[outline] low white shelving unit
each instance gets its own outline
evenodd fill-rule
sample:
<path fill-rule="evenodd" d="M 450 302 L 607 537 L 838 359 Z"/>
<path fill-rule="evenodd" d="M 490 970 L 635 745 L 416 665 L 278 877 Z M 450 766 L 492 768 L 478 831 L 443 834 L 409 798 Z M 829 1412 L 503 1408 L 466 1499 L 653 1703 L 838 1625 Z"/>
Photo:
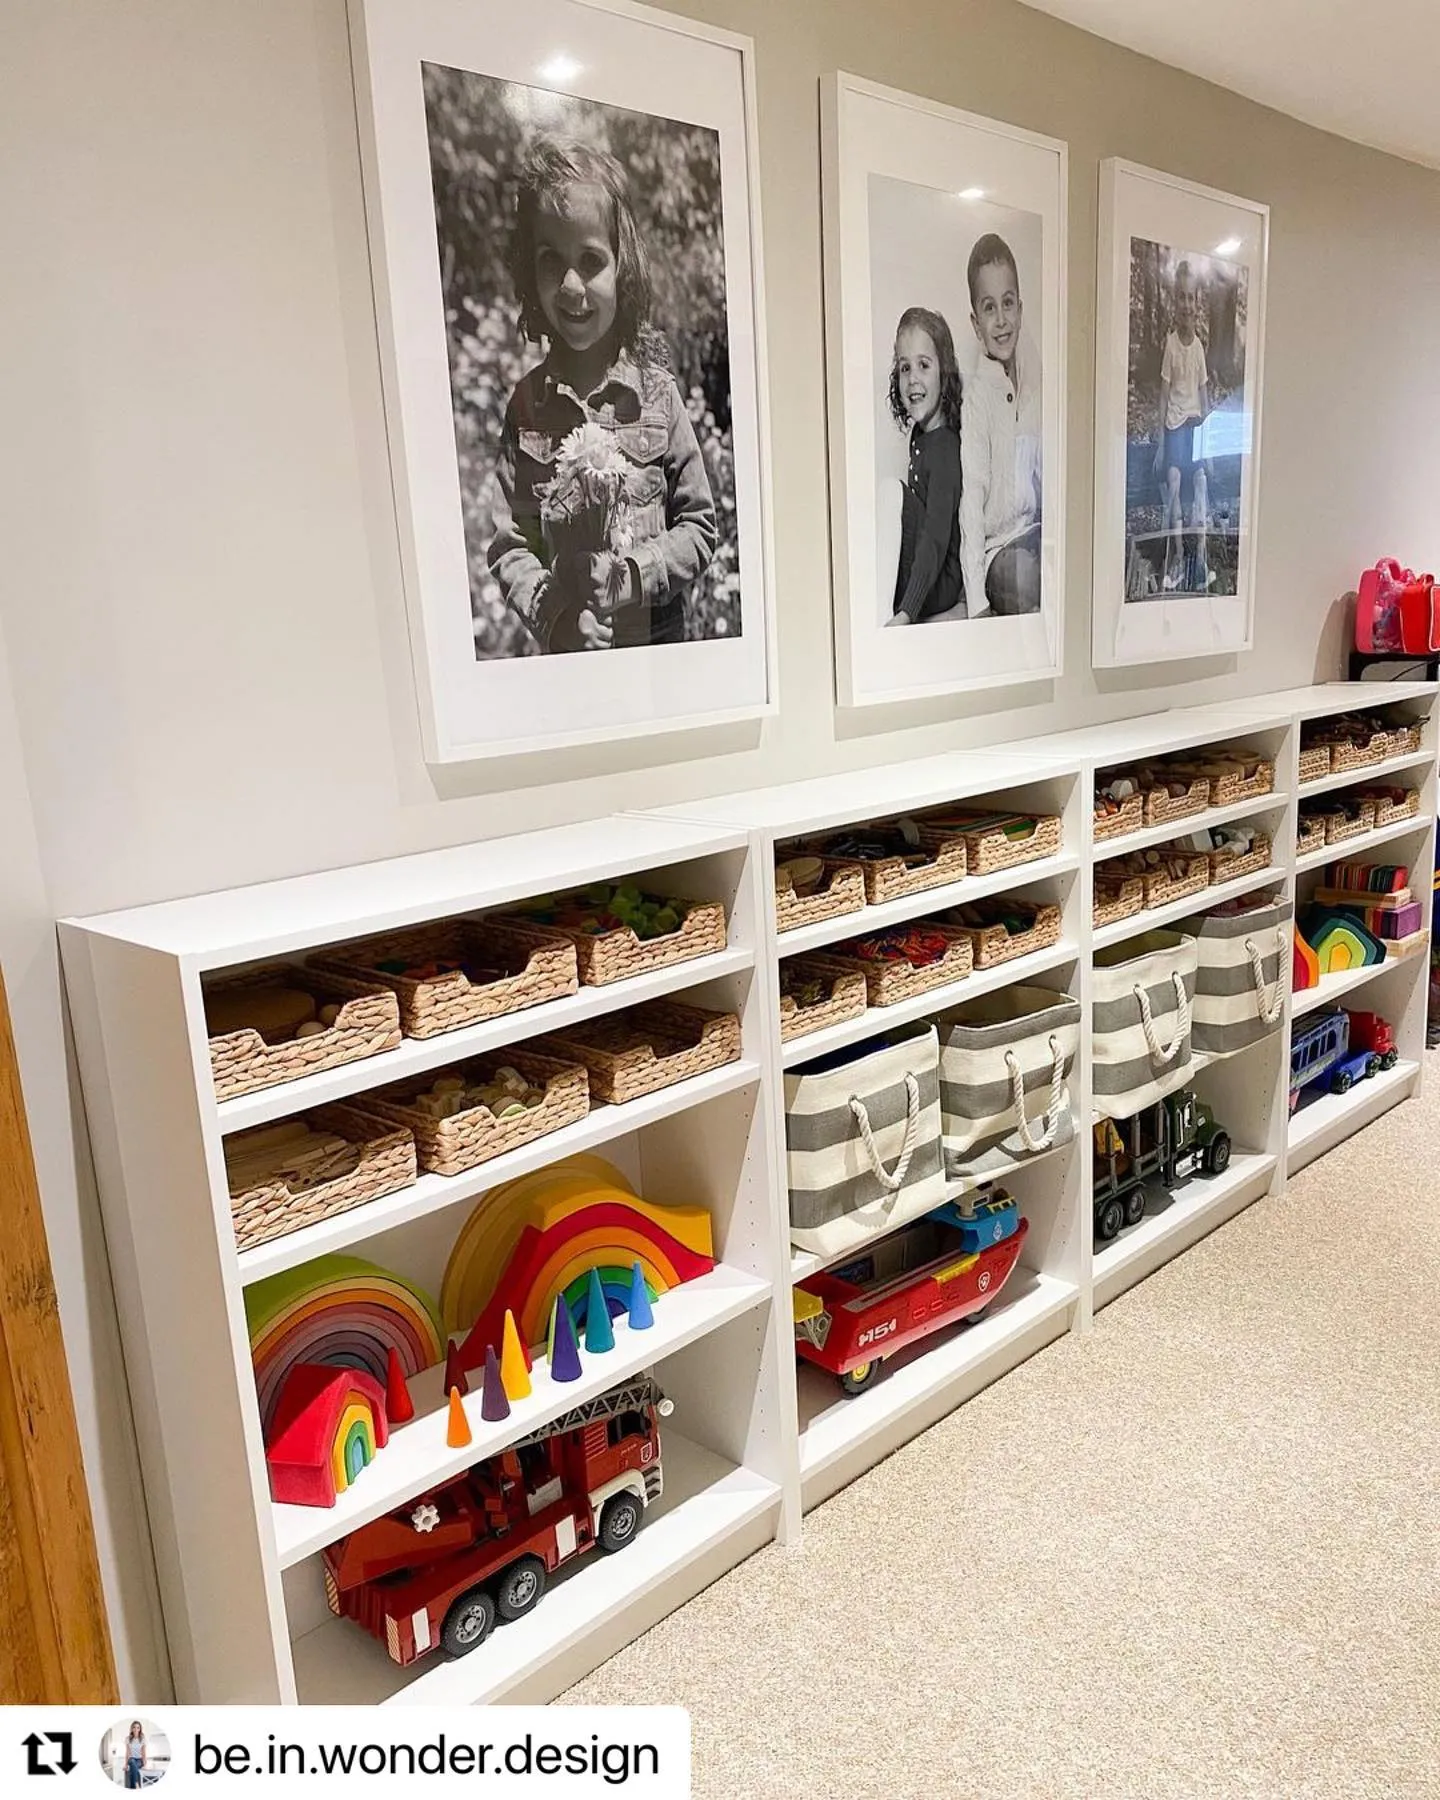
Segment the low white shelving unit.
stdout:
<path fill-rule="evenodd" d="M 802 1512 L 1118 1295 L 1417 1087 L 1425 1031 L 1425 954 L 1340 973 L 1287 1001 L 1277 1031 L 1234 1057 L 1198 1059 L 1194 1085 L 1232 1134 L 1236 1153 L 1221 1176 L 1192 1178 L 1109 1245 L 1092 1247 L 1089 1133 L 1027 1163 L 1008 1181 L 1030 1225 L 1020 1266 L 984 1320 L 944 1331 L 891 1360 L 878 1383 L 852 1399 L 794 1355 L 790 1289 L 828 1264 L 789 1245 L 783 1107 L 785 1071 L 991 989 L 1025 981 L 1074 995 L 1088 1020 L 1094 953 L 1242 892 L 1277 891 L 1304 908 L 1328 863 L 1385 848 L 1413 869 L 1427 924 L 1435 823 L 1436 683 L 1311 688 L 926 759 L 61 924 L 62 949 L 122 1319 L 178 1699 L 201 1703 L 454 1704 L 550 1697 L 765 1542 L 799 1532 Z M 480 1420 L 478 1393 L 466 1400 L 474 1443 L 448 1449 L 438 1368 L 411 1383 L 417 1414 L 331 1510 L 271 1503 L 243 1307 L 248 1285 L 339 1249 L 371 1259 L 436 1293 L 451 1243 L 483 1192 L 581 1150 L 602 1152 L 651 1200 L 701 1202 L 711 1211 L 717 1268 L 659 1298 L 649 1333 L 618 1326 L 614 1350 L 585 1360 L 581 1382 L 557 1385 L 539 1368 L 533 1394 L 498 1425 Z M 549 892 L 630 875 L 665 893 L 724 901 L 731 926 L 725 949 L 217 1105 L 204 1026 L 201 978 L 400 926 L 494 910 Z M 665 1488 L 633 1546 L 617 1557 L 582 1557 L 560 1573 L 540 1606 L 455 1662 L 432 1656 L 403 1670 L 361 1629 L 327 1611 L 319 1557 L 326 1545 L 643 1368 L 654 1368 L 676 1411 L 663 1425 Z M 459 1176 L 422 1175 L 411 1188 L 238 1252 L 222 1160 L 226 1135 L 664 995 L 737 1010 L 743 1023 L 741 1060 L 585 1119 Z M 1062 845 L 1048 857 L 780 934 L 772 905 L 778 843 L 955 802 L 1059 814 Z M 1063 920 L 1056 945 L 785 1044 L 777 1013 L 783 959 L 1001 892 L 1054 901 Z M 1276 762 L 1274 792 L 1100 844 L 1092 839 L 1095 770 L 1229 741 L 1255 745 Z M 1092 869 L 1105 859 L 1234 820 L 1254 820 L 1274 842 L 1270 868 L 1096 930 L 1092 922 Z M 1291 1025 L 1337 999 L 1379 1010 L 1394 1026 L 1401 1059 L 1391 1071 L 1288 1112 Z M 1422 725 L 1421 750 L 1301 787 L 1299 736 L 1311 722 L 1358 706 Z M 1297 858 L 1296 813 L 1301 797 L 1374 782 L 1419 789 L 1416 817 Z M 1079 1120 L 1092 1118 L 1089 1036 L 1084 1030 L 1072 1087 Z"/>

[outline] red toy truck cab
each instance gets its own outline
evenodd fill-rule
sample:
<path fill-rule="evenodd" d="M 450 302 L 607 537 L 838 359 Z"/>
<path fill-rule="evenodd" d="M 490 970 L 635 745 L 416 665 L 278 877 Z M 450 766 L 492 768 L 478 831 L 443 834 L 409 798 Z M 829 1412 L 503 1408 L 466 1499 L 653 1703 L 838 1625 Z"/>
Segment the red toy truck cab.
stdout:
<path fill-rule="evenodd" d="M 454 1657 L 480 1645 L 496 1619 L 517 1619 L 538 1604 L 550 1574 L 560 1565 L 597 1547 L 614 1553 L 632 1541 L 647 1508 L 663 1491 L 657 1418 L 671 1409 L 652 1379 L 643 1376 L 587 1403 L 450 1481 L 348 1535 L 324 1551 L 326 1597 L 333 1613 L 353 1619 L 384 1644 L 392 1660 L 404 1666 L 441 1644 Z"/>
<path fill-rule="evenodd" d="M 1371 1012 L 1350 1011 L 1349 1016 L 1349 1037 L 1352 1050 L 1365 1050 L 1378 1058 L 1381 1071 L 1393 1068 L 1398 1060 L 1398 1049 L 1392 1027 L 1381 1015 Z"/>

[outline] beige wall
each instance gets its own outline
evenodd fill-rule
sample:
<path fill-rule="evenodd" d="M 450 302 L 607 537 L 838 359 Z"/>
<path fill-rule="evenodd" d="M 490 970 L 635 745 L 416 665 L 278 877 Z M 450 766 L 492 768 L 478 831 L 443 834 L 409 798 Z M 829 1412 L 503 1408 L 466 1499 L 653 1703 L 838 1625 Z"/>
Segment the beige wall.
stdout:
<path fill-rule="evenodd" d="M 63 1099 L 46 919 L 573 818 L 1306 680 L 1339 668 L 1334 598 L 1378 552 L 1440 562 L 1440 510 L 1433 505 L 1440 367 L 1431 301 L 1440 277 L 1440 176 L 1354 147 L 1001 0 L 692 0 L 687 10 L 756 38 L 768 289 L 782 715 L 765 728 L 543 760 L 432 781 L 422 762 L 408 684 L 342 0 L 66 0 L 9 0 L 0 99 L 7 384 L 0 448 L 0 608 L 37 846 L 24 877 L 0 861 L 0 897 L 21 919 L 0 950 L 40 960 L 22 971 L 21 1033 L 38 1124 L 61 1291 L 115 1573 L 138 1529 L 97 1424 L 121 1405 L 99 1268 Z M 839 724 L 831 704 L 816 80 L 837 67 L 1069 140 L 1071 150 L 1068 673 L 1050 690 L 913 705 Z M 1098 678 L 1087 667 L 1092 334 L 1097 161 L 1113 153 L 1270 202 L 1273 223 L 1256 652 Z M 125 1607 L 138 1645 L 148 1626 L 134 1598 Z"/>

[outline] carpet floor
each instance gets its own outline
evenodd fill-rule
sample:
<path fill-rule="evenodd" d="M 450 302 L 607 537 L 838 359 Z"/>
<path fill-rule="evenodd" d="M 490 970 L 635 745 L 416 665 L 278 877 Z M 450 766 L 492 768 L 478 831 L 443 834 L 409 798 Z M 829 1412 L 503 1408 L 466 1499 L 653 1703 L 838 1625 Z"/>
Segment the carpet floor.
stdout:
<path fill-rule="evenodd" d="M 802 1544 L 760 1552 L 569 1691 L 567 1704 L 683 1704 L 692 1712 L 696 1800 L 1246 1800 L 1425 1800 L 1440 1794 L 1440 1052 L 1435 1054 L 1425 1097 L 1402 1105 L 1103 1310 L 1092 1333 L 1051 1346 L 808 1515 Z"/>

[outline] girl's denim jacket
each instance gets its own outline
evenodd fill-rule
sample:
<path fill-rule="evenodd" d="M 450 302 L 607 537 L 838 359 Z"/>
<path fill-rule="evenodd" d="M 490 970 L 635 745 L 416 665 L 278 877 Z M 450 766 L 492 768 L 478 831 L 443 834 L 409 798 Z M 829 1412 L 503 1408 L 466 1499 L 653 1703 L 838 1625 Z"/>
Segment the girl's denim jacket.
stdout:
<path fill-rule="evenodd" d="M 582 400 L 546 360 L 521 378 L 509 401 L 501 434 L 493 512 L 494 532 L 486 557 L 507 605 L 518 615 L 543 650 L 578 648 L 569 635 L 581 602 L 551 568 L 551 552 L 542 535 L 541 502 L 562 439 L 589 420 L 608 430 L 631 466 L 626 480 L 634 542 L 628 553 L 639 601 L 611 614 L 616 647 L 679 639 L 683 631 L 683 596 L 710 563 L 717 543 L 716 509 L 701 451 L 678 387 L 669 372 L 653 365 L 642 368 L 622 353 L 587 399 Z"/>

